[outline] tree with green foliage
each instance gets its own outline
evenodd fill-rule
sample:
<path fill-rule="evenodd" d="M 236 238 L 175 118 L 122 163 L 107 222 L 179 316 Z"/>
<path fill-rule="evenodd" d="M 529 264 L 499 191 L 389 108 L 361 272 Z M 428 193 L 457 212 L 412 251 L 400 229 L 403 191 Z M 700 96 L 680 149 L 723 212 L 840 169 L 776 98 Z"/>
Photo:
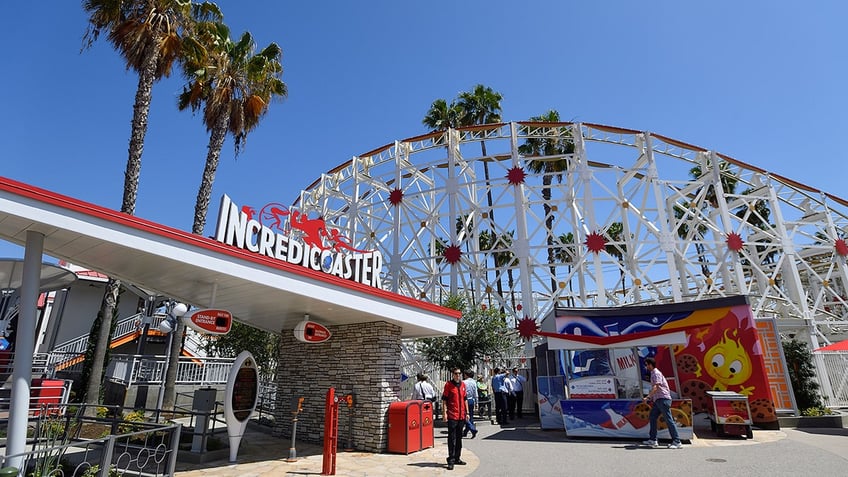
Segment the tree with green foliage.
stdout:
<path fill-rule="evenodd" d="M 517 332 L 507 327 L 505 314 L 501 311 L 493 308 L 469 307 L 464 297 L 453 295 L 446 300 L 443 306 L 461 311 L 462 316 L 458 323 L 457 334 L 453 336 L 420 339 L 416 341 L 422 353 L 428 360 L 445 369 L 458 368 L 465 370 L 470 369 L 485 357 L 497 357 L 507 355 L 516 348 Z"/>
<path fill-rule="evenodd" d="M 805 343 L 793 339 L 782 344 L 787 367 L 797 406 L 800 412 L 813 408 L 822 408 L 822 403 L 819 391 L 820 385 L 815 380 L 815 373 L 811 353 Z"/>
<path fill-rule="evenodd" d="M 230 332 L 225 335 L 209 337 L 205 344 L 205 351 L 212 356 L 233 358 L 243 351 L 249 351 L 254 357 L 260 369 L 260 376 L 265 377 L 273 376 L 276 371 L 278 353 L 280 345 L 280 335 L 262 330 L 234 320 Z"/>

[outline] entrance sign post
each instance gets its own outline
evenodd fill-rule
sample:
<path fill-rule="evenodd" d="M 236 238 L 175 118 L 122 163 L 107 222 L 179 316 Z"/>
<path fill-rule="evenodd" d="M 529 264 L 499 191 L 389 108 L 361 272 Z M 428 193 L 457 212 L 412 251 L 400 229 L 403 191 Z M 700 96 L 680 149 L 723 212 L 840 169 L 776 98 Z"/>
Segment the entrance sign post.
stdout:
<path fill-rule="evenodd" d="M 224 405 L 224 413 L 229 438 L 230 450 L 229 462 L 235 463 L 238 449 L 249 419 L 255 409 L 258 399 L 258 387 L 259 383 L 258 368 L 254 358 L 250 352 L 244 350 L 237 357 L 230 371 L 227 382 Z"/>

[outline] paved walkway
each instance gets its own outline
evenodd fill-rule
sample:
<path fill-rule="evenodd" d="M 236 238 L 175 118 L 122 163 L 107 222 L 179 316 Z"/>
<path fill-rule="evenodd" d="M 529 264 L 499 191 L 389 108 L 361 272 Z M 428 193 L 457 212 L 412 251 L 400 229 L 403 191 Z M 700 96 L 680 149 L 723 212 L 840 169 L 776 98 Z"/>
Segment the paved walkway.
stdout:
<path fill-rule="evenodd" d="M 696 427 L 696 437 L 681 450 L 642 448 L 632 441 L 569 439 L 563 432 L 540 430 L 535 419 L 523 419 L 513 427 L 500 428 L 485 421 L 478 422 L 479 434 L 475 440 L 465 440 L 462 458 L 469 465 L 457 466 L 452 472 L 446 469 L 446 429 L 436 427 L 435 447 L 407 455 L 338 452 L 335 475 L 351 477 L 426 476 L 468 476 L 562 475 L 567 462 L 569 475 L 656 475 L 656 464 L 693 476 L 733 473 L 744 468 L 749 476 L 767 476 L 784 475 L 796 468 L 816 469 L 817 476 L 841 475 L 848 464 L 848 429 L 755 431 L 754 439 L 718 438 L 706 426 Z M 203 464 L 178 464 L 177 477 L 200 477 L 321 476 L 323 462 L 321 447 L 298 443 L 296 462 L 287 462 L 290 441 L 252 430 L 242 443 L 237 464 L 230 464 L 224 460 Z M 796 454 L 787 449 L 800 449 Z"/>

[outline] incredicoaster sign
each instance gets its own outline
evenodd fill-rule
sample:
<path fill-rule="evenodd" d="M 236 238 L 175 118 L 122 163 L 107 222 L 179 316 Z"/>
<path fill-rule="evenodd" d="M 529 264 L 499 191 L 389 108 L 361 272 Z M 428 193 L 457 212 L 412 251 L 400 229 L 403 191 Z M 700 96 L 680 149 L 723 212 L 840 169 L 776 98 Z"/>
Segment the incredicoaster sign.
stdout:
<path fill-rule="evenodd" d="M 277 215 L 272 216 L 273 228 L 262 223 L 263 218 L 261 213 L 254 217 L 253 209 L 246 207 L 240 208 L 225 194 L 222 199 L 215 238 L 217 241 L 276 259 L 381 289 L 382 285 L 380 275 L 383 262 L 382 254 L 378 250 L 365 251 L 354 249 L 338 230 L 327 227 L 323 219 L 310 219 L 297 211 L 275 209 Z M 282 221 L 286 215 L 292 215 L 289 224 L 291 228 L 300 231 L 300 240 L 296 240 L 282 233 Z M 342 253 L 342 249 L 353 251 L 353 253 Z"/>

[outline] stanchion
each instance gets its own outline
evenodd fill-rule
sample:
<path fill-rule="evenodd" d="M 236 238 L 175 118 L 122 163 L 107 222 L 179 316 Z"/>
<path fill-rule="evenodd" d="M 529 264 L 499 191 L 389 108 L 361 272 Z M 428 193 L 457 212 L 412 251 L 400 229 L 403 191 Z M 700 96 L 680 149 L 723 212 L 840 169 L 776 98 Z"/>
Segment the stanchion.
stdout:
<path fill-rule="evenodd" d="M 296 402 L 295 409 L 291 412 L 293 412 L 293 421 L 292 432 L 291 445 L 288 458 L 285 460 L 288 462 L 296 462 L 297 460 L 296 445 L 295 447 L 296 437 L 296 433 L 299 413 L 302 411 L 302 405 L 305 397 L 299 397 Z"/>
<path fill-rule="evenodd" d="M 347 404 L 348 410 L 348 434 L 347 445 L 344 451 L 348 452 L 352 452 L 355 448 L 355 444 L 353 434 L 354 406 L 356 404 L 355 399 L 356 401 L 355 393 L 352 392 L 344 397 Z"/>

